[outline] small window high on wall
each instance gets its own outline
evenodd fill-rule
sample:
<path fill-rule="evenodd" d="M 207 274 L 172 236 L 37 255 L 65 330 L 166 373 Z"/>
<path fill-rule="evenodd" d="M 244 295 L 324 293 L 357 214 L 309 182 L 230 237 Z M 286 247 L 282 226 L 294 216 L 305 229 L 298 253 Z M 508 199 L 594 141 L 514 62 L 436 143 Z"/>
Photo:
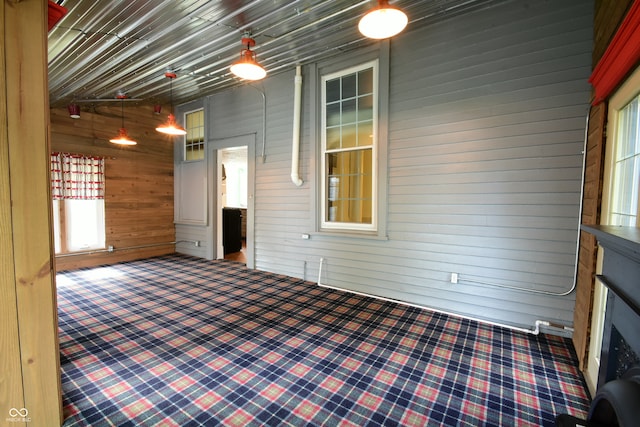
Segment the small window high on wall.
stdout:
<path fill-rule="evenodd" d="M 200 160 L 204 159 L 205 147 L 205 137 L 204 114 L 204 109 L 194 111 L 185 113 L 185 128 L 187 132 L 185 136 L 184 153 L 184 161 L 190 161 Z"/>
<path fill-rule="evenodd" d="M 53 209 L 55 253 L 66 253 L 84 251 L 105 248 L 104 182 L 104 158 L 64 153 L 52 153 L 50 158 L 52 205 Z"/>

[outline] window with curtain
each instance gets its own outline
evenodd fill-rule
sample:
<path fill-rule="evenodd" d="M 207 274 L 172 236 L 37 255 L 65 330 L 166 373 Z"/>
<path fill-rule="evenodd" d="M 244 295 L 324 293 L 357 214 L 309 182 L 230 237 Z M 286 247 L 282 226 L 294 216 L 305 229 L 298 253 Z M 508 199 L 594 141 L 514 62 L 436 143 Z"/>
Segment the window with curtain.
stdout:
<path fill-rule="evenodd" d="M 56 253 L 66 253 L 105 248 L 104 189 L 104 159 L 99 157 L 64 153 L 52 153 L 50 159 L 51 181 L 51 191 L 53 202 L 54 240 Z"/>
<path fill-rule="evenodd" d="M 373 61 L 322 77 L 322 134 L 323 166 L 322 207 L 323 211 L 322 228 L 338 230 L 376 230 L 376 202 L 377 184 L 375 163 L 377 144 L 377 99 L 378 61 Z"/>

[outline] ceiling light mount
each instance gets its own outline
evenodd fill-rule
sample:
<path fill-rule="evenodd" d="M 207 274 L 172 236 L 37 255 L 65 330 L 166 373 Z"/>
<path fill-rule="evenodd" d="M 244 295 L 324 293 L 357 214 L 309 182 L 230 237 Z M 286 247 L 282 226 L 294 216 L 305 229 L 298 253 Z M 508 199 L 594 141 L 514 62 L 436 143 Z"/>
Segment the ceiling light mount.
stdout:
<path fill-rule="evenodd" d="M 173 136 L 186 135 L 186 130 L 176 122 L 175 117 L 173 113 L 173 105 L 172 84 L 173 80 L 177 78 L 177 74 L 171 69 L 167 69 L 163 75 L 170 80 L 170 112 L 166 122 L 158 126 L 156 129 L 158 132 Z"/>
<path fill-rule="evenodd" d="M 376 39 L 385 39 L 399 34 L 406 26 L 408 22 L 407 16 L 404 12 L 397 8 L 390 6 L 388 0 L 378 0 L 378 5 L 361 18 L 358 25 L 359 30 L 365 37 Z"/>
<path fill-rule="evenodd" d="M 241 50 L 240 55 L 240 59 L 230 66 L 230 70 L 235 76 L 248 80 L 260 80 L 267 76 L 266 70 L 257 62 L 255 52 L 250 49 L 256 44 L 250 33 L 246 32 L 241 40 L 242 45 L 247 47 Z"/>

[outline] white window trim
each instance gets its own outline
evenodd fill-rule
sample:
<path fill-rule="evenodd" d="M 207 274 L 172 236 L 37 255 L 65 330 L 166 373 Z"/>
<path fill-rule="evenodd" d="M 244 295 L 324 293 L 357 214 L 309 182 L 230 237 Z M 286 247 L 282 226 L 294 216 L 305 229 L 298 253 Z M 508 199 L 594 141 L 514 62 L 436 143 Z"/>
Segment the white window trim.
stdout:
<path fill-rule="evenodd" d="M 613 194 L 611 194 L 614 177 L 614 161 L 617 148 L 618 114 L 623 108 L 636 97 L 640 94 L 640 67 L 638 67 L 619 89 L 615 93 L 610 99 L 608 105 L 607 136 L 604 179 L 602 205 L 602 213 L 601 224 L 610 224 L 610 214 Z"/>
<path fill-rule="evenodd" d="M 187 118 L 186 118 L 188 114 L 194 113 L 199 111 L 203 111 L 203 158 L 198 159 L 187 160 L 187 153 L 186 149 L 187 145 L 186 134 L 183 136 L 182 147 L 182 162 L 197 162 L 204 161 L 206 157 L 207 134 L 206 123 L 206 112 L 204 107 L 200 107 L 187 111 L 183 112 L 182 117 L 183 118 L 182 122 L 186 128 Z"/>
<path fill-rule="evenodd" d="M 321 230 L 332 231 L 357 231 L 374 232 L 378 230 L 378 162 L 379 128 L 378 108 L 379 98 L 379 60 L 375 59 L 364 63 L 322 76 L 321 82 L 321 174 L 320 190 L 321 196 L 320 204 L 321 209 L 320 226 Z M 373 134 L 372 155 L 372 224 L 364 224 L 327 221 L 326 217 L 328 196 L 326 154 L 332 152 L 358 151 L 370 147 L 355 147 L 351 149 L 344 149 L 326 150 L 326 81 L 357 72 L 368 68 L 373 68 Z"/>

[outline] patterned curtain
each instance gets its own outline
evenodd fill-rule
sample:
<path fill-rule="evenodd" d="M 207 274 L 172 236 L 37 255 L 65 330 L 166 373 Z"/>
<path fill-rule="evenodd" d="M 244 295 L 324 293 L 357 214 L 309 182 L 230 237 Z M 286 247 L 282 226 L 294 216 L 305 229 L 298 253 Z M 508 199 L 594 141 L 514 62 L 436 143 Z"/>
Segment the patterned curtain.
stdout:
<path fill-rule="evenodd" d="M 56 200 L 69 199 L 85 200 L 100 199 L 104 199 L 104 159 L 99 157 L 86 156 L 77 154 L 59 153 L 52 153 L 50 158 L 52 199 Z"/>

